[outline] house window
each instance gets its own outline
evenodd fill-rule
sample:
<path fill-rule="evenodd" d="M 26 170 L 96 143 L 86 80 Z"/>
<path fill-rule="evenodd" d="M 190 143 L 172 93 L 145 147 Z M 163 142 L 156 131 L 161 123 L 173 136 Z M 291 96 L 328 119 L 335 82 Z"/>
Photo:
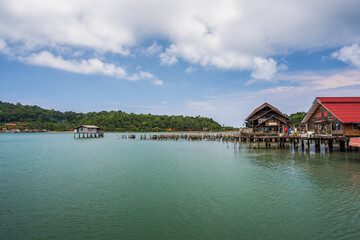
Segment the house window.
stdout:
<path fill-rule="evenodd" d="M 360 123 L 354 123 L 353 126 L 354 130 L 360 130 Z"/>
<path fill-rule="evenodd" d="M 341 130 L 341 124 L 339 123 L 332 123 L 332 129 L 333 131 L 340 130 Z"/>
<path fill-rule="evenodd" d="M 327 112 L 325 110 L 323 113 L 324 118 L 325 117 L 327 117 Z"/>
<path fill-rule="evenodd" d="M 320 118 L 321 118 L 322 115 L 320 111 L 318 114 L 319 119 Z"/>

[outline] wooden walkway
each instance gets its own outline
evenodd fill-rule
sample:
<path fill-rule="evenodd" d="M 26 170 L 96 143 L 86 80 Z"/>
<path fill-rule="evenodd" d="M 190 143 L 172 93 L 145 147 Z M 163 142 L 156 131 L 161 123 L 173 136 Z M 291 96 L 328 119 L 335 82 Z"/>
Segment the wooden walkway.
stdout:
<path fill-rule="evenodd" d="M 248 143 L 250 148 L 263 148 L 267 149 L 278 148 L 288 148 L 293 147 L 294 149 L 309 150 L 313 147 L 314 151 L 321 151 L 322 148 L 326 151 L 333 151 L 335 146 L 339 148 L 340 151 L 345 151 L 358 150 L 356 148 L 349 146 L 350 138 L 331 136 L 327 135 L 303 137 L 299 136 L 290 136 L 282 135 L 284 136 L 274 135 L 243 134 L 237 133 L 209 133 L 205 132 L 203 133 L 162 133 L 140 134 L 123 134 L 122 139 L 134 139 L 139 138 L 142 140 L 177 140 L 181 139 L 191 141 L 217 141 L 239 143 Z"/>

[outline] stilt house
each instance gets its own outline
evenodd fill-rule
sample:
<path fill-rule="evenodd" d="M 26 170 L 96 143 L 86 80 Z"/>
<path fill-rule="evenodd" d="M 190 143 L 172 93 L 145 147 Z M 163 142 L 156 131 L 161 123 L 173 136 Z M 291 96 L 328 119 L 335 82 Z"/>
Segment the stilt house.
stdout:
<path fill-rule="evenodd" d="M 318 134 L 331 134 L 335 136 L 360 137 L 360 97 L 316 97 L 310 109 L 302 121 L 302 123 L 305 123 L 307 131 L 312 131 Z"/>
<path fill-rule="evenodd" d="M 92 125 L 82 125 L 75 128 L 74 129 L 74 138 L 76 133 L 80 137 L 82 133 L 82 135 L 83 139 L 85 137 L 103 137 L 103 132 L 100 127 Z"/>
<path fill-rule="evenodd" d="M 284 129 L 287 125 L 287 123 L 288 117 L 278 109 L 270 104 L 266 102 L 265 103 L 258 107 L 245 119 L 247 128 L 252 128 L 254 132 L 258 131 L 259 132 L 270 132 L 283 133 Z"/>

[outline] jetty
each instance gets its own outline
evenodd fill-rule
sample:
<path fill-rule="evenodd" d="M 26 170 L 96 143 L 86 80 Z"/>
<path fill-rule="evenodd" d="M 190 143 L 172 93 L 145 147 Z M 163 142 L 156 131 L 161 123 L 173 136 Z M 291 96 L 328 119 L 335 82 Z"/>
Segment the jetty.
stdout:
<path fill-rule="evenodd" d="M 238 132 L 222 132 L 216 133 L 201 132 L 197 133 L 157 133 L 141 134 L 125 133 L 121 135 L 121 139 L 155 140 L 161 141 L 170 140 L 176 141 L 180 140 L 195 141 L 217 141 L 227 143 L 234 143 L 234 148 L 243 146 L 243 144 L 247 144 L 247 147 L 257 149 L 273 149 L 277 148 L 279 149 L 292 148 L 296 150 L 310 151 L 311 148 L 318 152 L 322 150 L 327 151 L 334 151 L 335 149 L 342 151 L 358 151 L 358 148 L 351 144 L 350 143 L 350 138 L 338 136 L 324 135 L 313 135 L 309 136 L 304 134 L 297 136 L 282 134 L 249 134 Z"/>
<path fill-rule="evenodd" d="M 78 137 L 79 138 L 99 138 L 104 137 L 104 133 L 100 127 L 92 125 L 81 125 L 75 128 L 74 129 L 74 137 L 75 139 L 77 135 Z"/>

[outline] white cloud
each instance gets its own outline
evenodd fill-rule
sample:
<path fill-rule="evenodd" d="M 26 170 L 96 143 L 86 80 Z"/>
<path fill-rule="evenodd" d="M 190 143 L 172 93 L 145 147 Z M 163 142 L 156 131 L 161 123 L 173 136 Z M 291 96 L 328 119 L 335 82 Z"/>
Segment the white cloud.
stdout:
<path fill-rule="evenodd" d="M 196 67 L 190 66 L 187 68 L 186 68 L 185 72 L 189 74 L 194 72 L 198 69 L 194 68 Z"/>
<path fill-rule="evenodd" d="M 145 53 L 151 55 L 160 53 L 162 50 L 162 46 L 157 44 L 155 41 L 153 44 L 146 48 Z"/>
<path fill-rule="evenodd" d="M 155 79 L 151 82 L 155 85 L 162 86 L 163 85 L 163 81 L 158 79 Z"/>
<path fill-rule="evenodd" d="M 137 81 L 142 79 L 146 79 L 151 80 L 151 83 L 158 86 L 164 85 L 162 84 L 165 83 L 161 80 L 157 79 L 157 77 L 151 73 L 149 72 L 145 72 L 141 71 L 138 73 L 132 74 L 131 76 L 127 77 L 128 80 Z"/>
<path fill-rule="evenodd" d="M 6 41 L 5 41 L 1 39 L 0 40 L 0 53 L 6 54 L 10 55 L 8 54 L 11 54 L 11 51 L 8 47 Z"/>
<path fill-rule="evenodd" d="M 252 78 L 258 79 L 271 80 L 275 74 L 278 70 L 277 63 L 274 59 L 271 58 L 267 59 L 259 58 L 259 57 L 254 59 L 254 64 L 253 71 L 251 75 Z"/>
<path fill-rule="evenodd" d="M 349 64 L 353 65 L 358 68 L 360 68 L 360 48 L 358 44 L 353 44 L 349 46 L 345 46 L 338 51 L 335 52 L 331 55 L 332 57 Z"/>
<path fill-rule="evenodd" d="M 141 72 L 133 74 L 127 78 L 130 80 L 135 81 L 142 79 L 152 79 L 157 78 L 154 75 L 148 72 L 139 71 Z"/>
<path fill-rule="evenodd" d="M 5 41 L 1 39 L 0 40 L 0 51 L 1 51 L 7 47 L 7 45 Z"/>
<path fill-rule="evenodd" d="M 47 51 L 43 51 L 37 54 L 33 54 L 27 57 L 20 57 L 21 61 L 25 62 L 32 65 L 45 66 L 49 67 L 63 70 L 71 72 L 86 74 L 101 74 L 113 77 L 120 78 L 126 78 L 127 74 L 124 68 L 117 66 L 113 64 L 105 63 L 96 58 L 92 58 L 87 60 L 83 59 L 79 61 L 77 60 L 66 60 L 59 56 L 55 56 L 51 53 Z"/>
<path fill-rule="evenodd" d="M 47 51 L 42 51 L 42 52 L 25 57 L 18 57 L 20 61 L 33 65 L 50 67 L 67 71 L 72 72 L 84 74 L 100 74 L 121 79 L 126 79 L 132 81 L 136 81 L 144 79 L 149 79 L 155 85 L 162 85 L 163 81 L 157 79 L 156 76 L 149 72 L 145 72 L 141 71 L 140 72 L 129 75 L 124 68 L 115 65 L 110 63 L 105 63 L 100 60 L 96 58 L 85 59 L 79 60 L 66 60 L 59 56 L 55 56 L 51 53 Z"/>
<path fill-rule="evenodd" d="M 247 70 L 251 71 L 255 68 L 253 75 L 259 78 L 269 79 L 275 70 L 270 58 L 301 50 L 312 50 L 337 47 L 360 42 L 360 16 L 358 12 L 360 1 L 354 0 L 332 1 L 330 5 L 328 0 L 305 0 L 301 1 L 289 0 L 268 1 L 258 0 L 249 1 L 245 0 L 202 0 L 194 1 L 190 0 L 178 1 L 155 0 L 151 1 L 141 0 L 95 0 L 91 1 L 81 0 L 76 1 L 64 0 L 43 1 L 37 0 L 24 0 L 10 1 L 0 0 L 0 36 L 12 43 L 22 44 L 30 50 L 61 45 L 94 50 L 100 52 L 111 52 L 127 55 L 133 47 L 144 47 L 140 45 L 148 40 L 161 39 L 169 43 L 169 47 L 160 56 L 161 63 L 167 65 L 175 64 L 180 58 L 190 63 L 225 69 Z M 267 70 L 260 70 L 254 62 L 259 58 L 268 60 L 263 65 Z M 357 60 L 347 60 L 355 65 Z M 150 47 L 149 51 L 159 51 Z"/>
<path fill-rule="evenodd" d="M 289 80 L 294 82 L 298 85 L 296 88 L 307 86 L 307 89 L 316 90 L 324 90 L 335 89 L 345 87 L 349 87 L 353 86 L 360 85 L 360 70 L 346 70 L 342 71 L 319 73 L 306 73 L 292 74 L 290 75 L 286 74 L 280 77 L 280 79 L 284 79 Z"/>
<path fill-rule="evenodd" d="M 176 63 L 177 63 L 178 60 L 177 60 L 176 56 L 178 52 L 178 51 L 175 45 L 172 45 L 168 48 L 167 48 L 165 52 L 160 54 L 159 56 L 162 65 L 172 65 Z"/>

